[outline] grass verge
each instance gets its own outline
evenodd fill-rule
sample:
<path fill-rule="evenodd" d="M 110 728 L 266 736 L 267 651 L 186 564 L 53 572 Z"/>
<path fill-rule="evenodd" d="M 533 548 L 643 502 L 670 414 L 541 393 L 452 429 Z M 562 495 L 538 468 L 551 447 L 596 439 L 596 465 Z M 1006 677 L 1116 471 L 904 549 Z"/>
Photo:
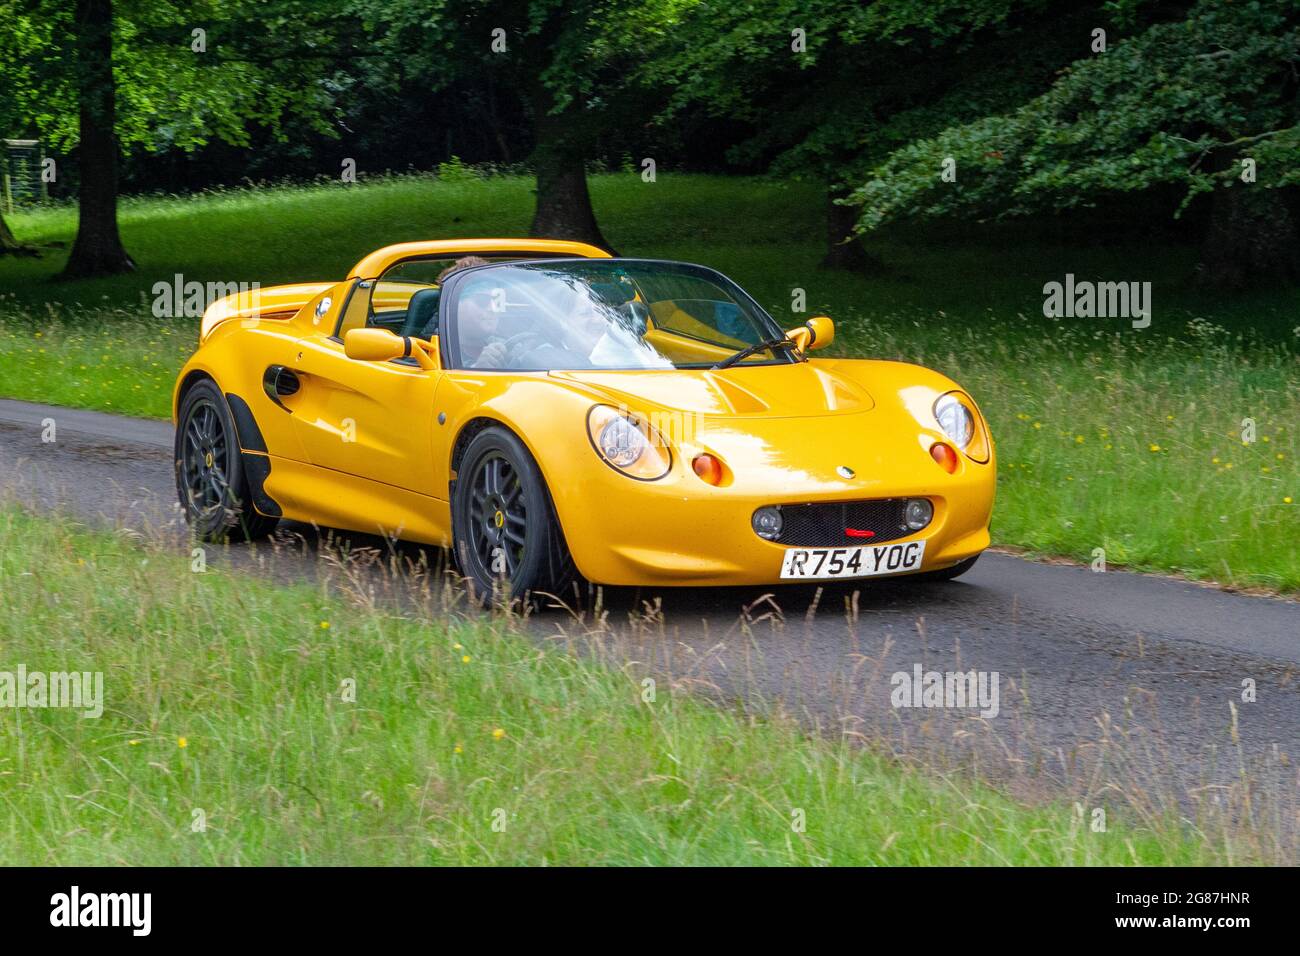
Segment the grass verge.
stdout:
<path fill-rule="evenodd" d="M 526 641 L 500 620 L 451 623 L 348 604 L 315 586 L 279 587 L 225 571 L 194 572 L 189 560 L 103 533 L 10 509 L 0 511 L 0 670 L 103 672 L 105 705 L 99 720 L 59 709 L 0 709 L 0 858 L 15 865 L 300 864 L 935 864 L 1099 865 L 1249 862 L 1238 846 L 1222 848 L 1178 825 L 1137 827 L 1112 817 L 1106 833 L 1096 833 L 1066 805 L 1024 805 L 978 785 L 909 768 L 877 756 L 853 740 L 810 737 L 788 719 L 744 717 L 660 685 L 649 702 L 643 675 Z"/>

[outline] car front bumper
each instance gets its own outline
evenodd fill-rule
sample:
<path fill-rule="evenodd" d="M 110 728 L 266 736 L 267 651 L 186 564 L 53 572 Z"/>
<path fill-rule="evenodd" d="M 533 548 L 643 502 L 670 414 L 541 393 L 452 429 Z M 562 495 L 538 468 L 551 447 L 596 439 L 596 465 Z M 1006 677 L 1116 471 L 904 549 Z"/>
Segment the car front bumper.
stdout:
<path fill-rule="evenodd" d="M 845 479 L 836 472 L 849 456 L 833 442 L 818 442 L 815 434 L 803 436 L 807 441 L 754 444 L 750 434 L 745 444 L 712 434 L 678 454 L 670 474 L 660 481 L 638 482 L 597 461 L 574 480 L 549 481 L 569 548 L 582 575 L 595 583 L 624 586 L 719 586 L 791 583 L 780 577 L 786 545 L 759 538 L 752 526 L 753 511 L 764 506 L 926 497 L 934 504 L 931 524 L 915 534 L 888 540 L 888 544 L 925 540 L 924 563 L 914 573 L 943 569 L 980 553 L 990 545 L 989 525 L 996 483 L 996 461 L 981 464 L 961 456 L 957 472 L 949 475 L 929 456 L 928 446 L 940 437 L 925 430 L 874 439 L 871 451 L 853 455 L 854 478 Z M 689 459 L 703 450 L 720 452 L 732 479 L 718 488 L 704 482 L 692 472 Z M 823 546 L 855 547 L 874 543 L 847 536 Z M 784 455 L 773 452 L 775 447 L 803 448 Z"/>

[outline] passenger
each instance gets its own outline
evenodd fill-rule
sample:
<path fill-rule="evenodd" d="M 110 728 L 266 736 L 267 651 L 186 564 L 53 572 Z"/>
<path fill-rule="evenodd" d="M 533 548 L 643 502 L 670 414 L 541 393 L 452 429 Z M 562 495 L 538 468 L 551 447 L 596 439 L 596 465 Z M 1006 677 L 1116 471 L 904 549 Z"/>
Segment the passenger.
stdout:
<path fill-rule="evenodd" d="M 569 317 L 569 345 L 572 350 L 584 355 L 593 368 L 671 368 L 673 364 L 630 329 L 632 319 L 621 310 L 580 291 Z"/>

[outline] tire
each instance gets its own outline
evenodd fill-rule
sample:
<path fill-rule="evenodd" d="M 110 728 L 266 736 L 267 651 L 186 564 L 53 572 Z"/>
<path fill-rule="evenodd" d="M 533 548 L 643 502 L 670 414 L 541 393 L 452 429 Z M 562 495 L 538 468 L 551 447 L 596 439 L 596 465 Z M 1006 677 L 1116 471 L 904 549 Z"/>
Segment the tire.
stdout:
<path fill-rule="evenodd" d="M 278 525 L 278 519 L 261 515 L 253 507 L 236 431 L 225 399 L 212 380 L 202 380 L 186 393 L 179 412 L 174 451 L 177 490 L 182 510 L 196 537 L 204 542 L 251 541 L 267 537 Z"/>
<path fill-rule="evenodd" d="M 920 582 L 940 582 L 952 580 L 969 571 L 979 559 L 980 555 L 978 554 L 947 568 L 909 576 L 910 580 Z"/>
<path fill-rule="evenodd" d="M 472 439 L 458 467 L 452 503 L 453 548 L 458 568 L 469 584 L 475 601 L 508 601 L 532 595 L 547 594 L 562 599 L 578 574 L 565 541 L 547 486 L 533 458 L 519 438 L 504 427 L 488 427 Z"/>

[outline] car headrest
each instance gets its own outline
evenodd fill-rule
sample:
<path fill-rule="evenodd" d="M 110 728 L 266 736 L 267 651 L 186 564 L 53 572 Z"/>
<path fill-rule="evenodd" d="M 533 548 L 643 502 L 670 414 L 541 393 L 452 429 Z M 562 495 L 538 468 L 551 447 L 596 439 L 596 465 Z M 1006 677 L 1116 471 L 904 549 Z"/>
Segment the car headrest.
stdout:
<path fill-rule="evenodd" d="M 437 334 L 438 312 L 441 289 L 422 289 L 414 294 L 409 301 L 406 317 L 401 335 L 429 339 Z"/>

